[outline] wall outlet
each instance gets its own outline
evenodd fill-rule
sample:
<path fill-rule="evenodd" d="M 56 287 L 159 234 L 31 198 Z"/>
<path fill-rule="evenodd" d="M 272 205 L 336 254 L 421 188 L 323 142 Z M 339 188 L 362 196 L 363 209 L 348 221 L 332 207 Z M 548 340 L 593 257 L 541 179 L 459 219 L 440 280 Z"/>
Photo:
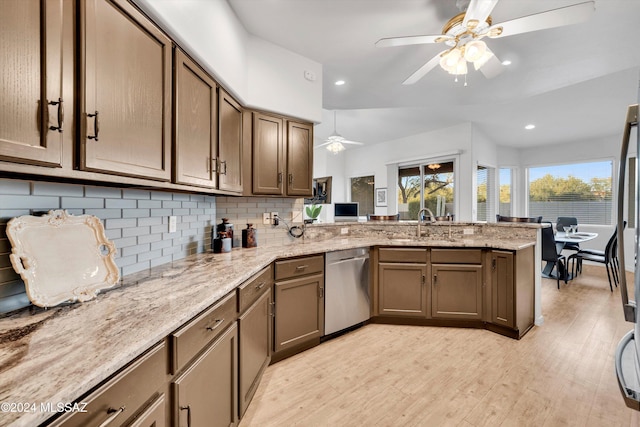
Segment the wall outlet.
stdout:
<path fill-rule="evenodd" d="M 169 233 L 175 233 L 177 230 L 177 216 L 169 216 Z"/>
<path fill-rule="evenodd" d="M 279 221 L 279 216 L 278 212 L 271 212 L 271 224 L 274 225 L 278 225 Z"/>
<path fill-rule="evenodd" d="M 464 228 L 463 230 L 463 234 L 466 235 L 473 235 L 474 233 L 474 229 L 472 228 Z"/>
<path fill-rule="evenodd" d="M 263 225 L 270 225 L 271 223 L 271 217 L 270 213 L 266 212 L 264 213 L 263 214 Z"/>

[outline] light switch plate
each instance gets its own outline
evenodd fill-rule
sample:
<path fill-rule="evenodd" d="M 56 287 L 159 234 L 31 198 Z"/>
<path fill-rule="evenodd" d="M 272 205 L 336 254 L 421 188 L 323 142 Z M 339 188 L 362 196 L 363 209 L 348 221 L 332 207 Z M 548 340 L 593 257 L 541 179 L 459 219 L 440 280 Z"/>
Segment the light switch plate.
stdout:
<path fill-rule="evenodd" d="M 271 222 L 271 218 L 270 213 L 266 212 L 264 213 L 263 214 L 263 225 L 269 225 Z"/>
<path fill-rule="evenodd" d="M 169 233 L 175 233 L 177 230 L 177 217 L 175 216 L 169 216 Z"/>

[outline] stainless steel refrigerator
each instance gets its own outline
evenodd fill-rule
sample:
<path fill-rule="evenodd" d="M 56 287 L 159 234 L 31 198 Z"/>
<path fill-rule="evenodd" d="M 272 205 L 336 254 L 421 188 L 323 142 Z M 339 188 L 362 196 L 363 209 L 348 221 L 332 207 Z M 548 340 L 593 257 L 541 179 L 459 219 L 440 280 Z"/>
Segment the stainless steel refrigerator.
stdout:
<path fill-rule="evenodd" d="M 628 187 L 629 197 L 625 197 L 625 181 L 628 151 L 634 130 L 636 137 L 636 156 L 640 158 L 640 131 L 638 125 L 638 104 L 629 106 L 623 136 L 619 168 L 617 228 L 618 238 L 618 256 L 620 264 L 620 290 L 624 315 L 627 321 L 633 323 L 633 327 L 621 340 L 618 345 L 615 356 L 615 367 L 619 385 L 626 404 L 630 408 L 640 411 L 640 318 L 636 302 L 640 300 L 640 273 L 637 262 L 637 257 L 640 253 L 640 228 L 638 224 L 640 185 L 639 174 L 636 167 L 628 169 L 633 173 L 629 173 Z M 634 300 L 629 300 L 627 282 L 625 277 L 624 236 L 624 203 L 627 199 L 628 205 L 635 206 L 635 238 L 634 243 L 635 253 Z"/>

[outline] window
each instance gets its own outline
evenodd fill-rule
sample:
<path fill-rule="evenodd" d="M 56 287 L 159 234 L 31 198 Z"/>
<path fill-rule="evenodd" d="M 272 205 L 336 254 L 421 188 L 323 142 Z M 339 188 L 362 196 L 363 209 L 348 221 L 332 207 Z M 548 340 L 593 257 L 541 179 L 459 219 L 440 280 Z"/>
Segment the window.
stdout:
<path fill-rule="evenodd" d="M 511 193 L 512 185 L 512 170 L 508 168 L 501 168 L 499 171 L 499 214 L 503 216 L 512 216 L 512 210 L 511 205 L 512 197 Z"/>
<path fill-rule="evenodd" d="M 477 178 L 476 179 L 477 196 L 476 207 L 476 219 L 479 221 L 488 221 L 488 200 L 487 196 L 488 174 L 488 169 L 482 166 L 478 166 L 476 173 Z"/>
<path fill-rule="evenodd" d="M 364 216 L 375 213 L 374 208 L 374 182 L 375 184 L 374 176 L 365 176 L 361 177 L 357 177 L 351 178 L 351 202 L 358 202 L 359 206 L 359 215 Z"/>
<path fill-rule="evenodd" d="M 398 187 L 397 196 L 400 219 L 408 219 L 417 220 L 419 210 L 424 207 L 430 209 L 436 217 L 454 213 L 454 161 L 447 162 L 436 162 L 414 166 L 402 167 L 398 169 Z"/>
<path fill-rule="evenodd" d="M 612 224 L 612 181 L 613 161 L 602 161 L 600 162 L 580 163 L 529 168 L 529 216 L 542 216 L 543 220 L 555 222 L 558 216 L 576 217 L 579 224 Z"/>

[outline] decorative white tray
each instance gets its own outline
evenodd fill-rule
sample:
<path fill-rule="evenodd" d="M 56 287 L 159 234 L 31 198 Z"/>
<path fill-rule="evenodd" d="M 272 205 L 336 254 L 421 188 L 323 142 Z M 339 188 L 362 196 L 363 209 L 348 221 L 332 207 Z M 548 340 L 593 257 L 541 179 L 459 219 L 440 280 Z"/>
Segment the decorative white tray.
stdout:
<path fill-rule="evenodd" d="M 43 216 L 37 217 L 28 215 L 14 218 L 8 222 L 6 232 L 12 246 L 10 259 L 14 269 L 24 281 L 27 295 L 33 304 L 42 307 L 51 307 L 64 302 L 87 301 L 93 299 L 102 290 L 113 287 L 119 280 L 119 271 L 114 259 L 116 252 L 115 245 L 107 239 L 101 221 L 97 217 L 90 215 L 74 216 L 63 210 L 52 210 Z"/>

